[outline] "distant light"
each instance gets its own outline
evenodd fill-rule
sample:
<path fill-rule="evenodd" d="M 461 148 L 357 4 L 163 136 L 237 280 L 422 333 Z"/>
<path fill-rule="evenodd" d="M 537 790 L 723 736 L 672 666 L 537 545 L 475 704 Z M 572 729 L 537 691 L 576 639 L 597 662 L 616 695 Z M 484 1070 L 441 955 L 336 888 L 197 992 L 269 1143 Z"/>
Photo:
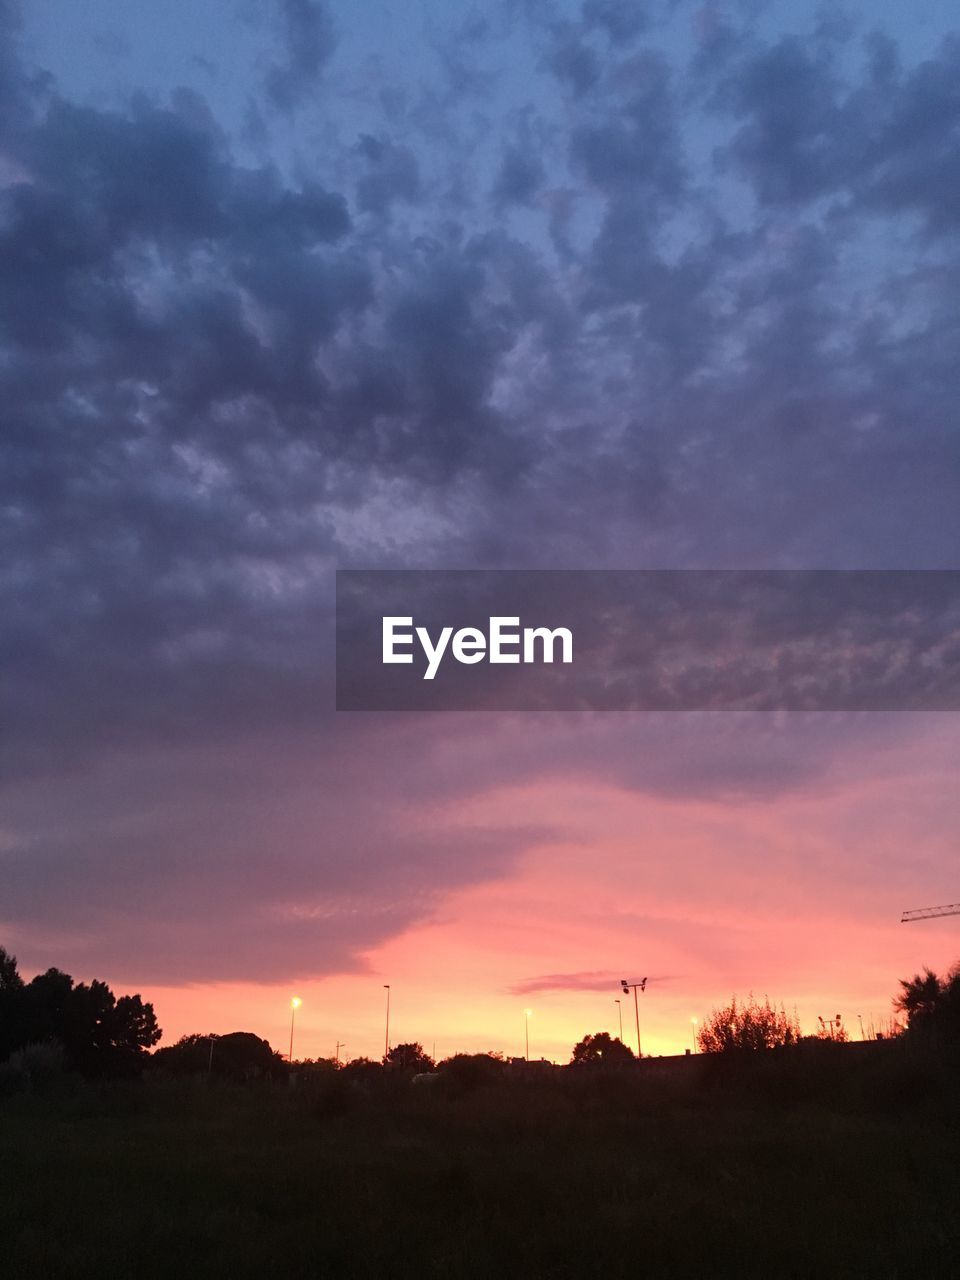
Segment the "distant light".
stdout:
<path fill-rule="evenodd" d="M 532 1016 L 533 1012 L 532 1009 L 527 1008 L 523 1011 L 527 1017 Z"/>
<path fill-rule="evenodd" d="M 295 996 L 291 1000 L 291 1007 L 294 1009 L 299 1008 L 302 1004 L 302 998 Z"/>

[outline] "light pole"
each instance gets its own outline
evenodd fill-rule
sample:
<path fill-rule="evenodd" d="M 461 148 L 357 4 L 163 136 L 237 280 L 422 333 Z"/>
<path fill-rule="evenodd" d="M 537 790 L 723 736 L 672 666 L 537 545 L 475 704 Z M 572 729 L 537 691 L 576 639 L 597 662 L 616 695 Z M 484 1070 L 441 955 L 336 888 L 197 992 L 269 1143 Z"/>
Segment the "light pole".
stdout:
<path fill-rule="evenodd" d="M 386 1018 L 385 1041 L 385 1047 L 384 1058 L 386 1059 L 389 1053 L 389 1032 L 390 1010 L 390 984 L 383 984 L 386 991 Z"/>
<path fill-rule="evenodd" d="M 619 1038 L 622 1043 L 623 1041 L 622 1010 L 621 1000 L 617 997 L 614 1002 L 617 1006 L 618 1010 L 619 1026 Z"/>
<path fill-rule="evenodd" d="M 857 1015 L 861 1032 L 861 1041 L 865 1040 L 865 1037 L 863 1024 L 862 1015 L 859 1014 Z"/>
<path fill-rule="evenodd" d="M 291 1017 L 290 1040 L 288 1058 L 288 1062 L 292 1065 L 293 1057 L 294 1026 L 295 1020 L 295 1015 L 297 1008 L 301 1006 L 302 1001 L 299 997 L 295 996 L 291 998 Z"/>
<path fill-rule="evenodd" d="M 336 1051 L 335 1062 L 338 1068 L 340 1064 L 339 1059 L 341 1049 L 346 1047 L 345 1043 L 338 1040 L 336 1043 Z"/>
<path fill-rule="evenodd" d="M 632 988 L 634 994 L 635 1004 L 636 1027 L 637 1043 L 637 1055 L 638 1059 L 642 1057 L 640 1043 L 639 1013 L 638 1004 L 638 991 L 644 991 L 648 979 L 645 976 L 642 980 L 636 983 L 628 983 L 627 980 L 621 980 L 621 985 L 622 991 L 627 995 Z"/>
<path fill-rule="evenodd" d="M 698 1019 L 692 1016 L 691 1020 L 692 1030 L 693 1052 L 697 1053 L 697 1033 Z"/>
<path fill-rule="evenodd" d="M 529 1020 L 532 1015 L 532 1010 L 528 1008 L 524 1010 L 525 1020 L 525 1060 L 529 1062 Z"/>

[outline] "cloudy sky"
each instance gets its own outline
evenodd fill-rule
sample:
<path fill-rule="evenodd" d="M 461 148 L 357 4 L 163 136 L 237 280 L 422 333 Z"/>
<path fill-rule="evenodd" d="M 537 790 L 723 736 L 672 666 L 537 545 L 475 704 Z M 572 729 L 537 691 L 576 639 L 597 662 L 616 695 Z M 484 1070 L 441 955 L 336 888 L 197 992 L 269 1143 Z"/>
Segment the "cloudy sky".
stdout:
<path fill-rule="evenodd" d="M 960 568 L 960 34 L 951 3 L 817 5 L 756 0 L 314 4 L 309 0 L 0 0 L 0 680 L 0 934 L 28 972 L 52 964 L 152 996 L 166 1033 L 251 1028 L 282 1046 L 290 992 L 302 994 L 300 1053 L 378 1053 L 384 982 L 393 985 L 395 1035 L 438 1047 L 518 1049 L 529 1005 L 533 1051 L 560 1057 L 583 1032 L 615 1027 L 616 980 L 647 975 L 645 1050 L 677 1051 L 712 1004 L 750 988 L 797 1007 L 807 1027 L 829 1012 L 885 1018 L 899 976 L 955 958 L 956 924 L 898 925 L 901 909 L 960 897 L 956 768 L 960 738 L 955 714 L 336 714 L 331 707 L 334 568 Z"/>

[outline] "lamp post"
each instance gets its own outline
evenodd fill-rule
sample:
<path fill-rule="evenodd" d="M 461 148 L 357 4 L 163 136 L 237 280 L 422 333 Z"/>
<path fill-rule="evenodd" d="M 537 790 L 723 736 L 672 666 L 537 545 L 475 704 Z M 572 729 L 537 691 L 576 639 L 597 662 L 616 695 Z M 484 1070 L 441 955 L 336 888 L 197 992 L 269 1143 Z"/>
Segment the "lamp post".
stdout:
<path fill-rule="evenodd" d="M 621 999 L 616 998 L 614 1002 L 617 1006 L 618 1010 L 619 1026 L 619 1038 L 622 1043 L 623 1039 L 622 1012 Z"/>
<path fill-rule="evenodd" d="M 338 1068 L 340 1064 L 339 1060 L 340 1056 L 340 1051 L 346 1047 L 345 1043 L 338 1040 L 336 1043 L 336 1050 L 335 1063 Z"/>
<path fill-rule="evenodd" d="M 697 1033 L 698 1019 L 692 1016 L 691 1020 L 692 1030 L 693 1052 L 697 1053 Z"/>
<path fill-rule="evenodd" d="M 528 1008 L 524 1010 L 525 1020 L 525 1060 L 529 1062 L 529 1020 L 532 1015 L 532 1010 Z"/>
<path fill-rule="evenodd" d="M 294 1027 L 296 1010 L 301 1006 L 302 1001 L 299 997 L 295 996 L 291 998 L 291 1017 L 290 1038 L 288 1058 L 288 1062 L 292 1065 L 293 1057 Z"/>
<path fill-rule="evenodd" d="M 386 1059 L 389 1053 L 389 1032 L 390 1010 L 390 984 L 383 984 L 386 991 L 386 1017 L 385 1040 L 385 1045 L 384 1058 Z"/>
<path fill-rule="evenodd" d="M 626 994 L 633 990 L 635 1002 L 636 1029 L 637 1041 L 637 1055 L 638 1059 L 642 1057 L 640 1043 L 639 1013 L 638 1004 L 638 991 L 644 991 L 648 979 L 645 977 L 637 983 L 628 983 L 627 980 L 621 980 L 621 985 L 622 991 Z"/>

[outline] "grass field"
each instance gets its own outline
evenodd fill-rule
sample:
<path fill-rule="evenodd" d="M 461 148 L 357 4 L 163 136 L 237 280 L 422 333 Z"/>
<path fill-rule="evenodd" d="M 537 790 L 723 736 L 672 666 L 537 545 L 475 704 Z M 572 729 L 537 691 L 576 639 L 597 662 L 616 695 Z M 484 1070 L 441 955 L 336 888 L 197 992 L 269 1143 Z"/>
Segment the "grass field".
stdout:
<path fill-rule="evenodd" d="M 60 1085 L 52 1095 L 25 1094 L 0 1100 L 0 1275 L 48 1280 L 61 1276 L 510 1277 L 764 1276 L 954 1277 L 960 1273 L 960 1135 L 955 1117 L 923 1095 L 895 1108 L 758 1100 L 750 1090 L 693 1092 L 641 1086 L 638 1080 L 574 1081 L 567 1077 L 537 1085 L 501 1082 L 455 1096 L 402 1083 L 370 1093 L 338 1084 L 292 1089 L 283 1083 L 240 1086 L 183 1080 Z"/>

